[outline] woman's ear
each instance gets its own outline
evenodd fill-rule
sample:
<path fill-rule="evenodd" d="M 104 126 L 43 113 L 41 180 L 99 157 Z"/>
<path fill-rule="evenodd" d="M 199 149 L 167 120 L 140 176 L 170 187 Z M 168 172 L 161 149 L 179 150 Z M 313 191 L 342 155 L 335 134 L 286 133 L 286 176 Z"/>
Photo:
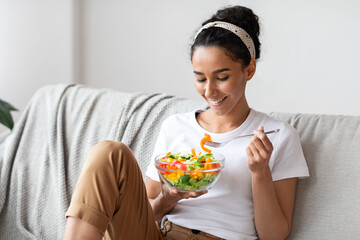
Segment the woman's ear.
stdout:
<path fill-rule="evenodd" d="M 255 73 L 256 69 L 256 60 L 253 58 L 252 57 L 249 64 L 245 69 L 245 77 L 246 81 L 247 81 L 251 80 Z"/>

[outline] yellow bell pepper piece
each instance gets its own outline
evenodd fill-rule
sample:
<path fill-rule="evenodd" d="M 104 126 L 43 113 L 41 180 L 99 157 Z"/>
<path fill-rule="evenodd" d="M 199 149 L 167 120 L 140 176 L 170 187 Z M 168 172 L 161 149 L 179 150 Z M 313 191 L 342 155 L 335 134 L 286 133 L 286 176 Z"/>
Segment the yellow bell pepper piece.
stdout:
<path fill-rule="evenodd" d="M 178 181 L 179 179 L 178 175 L 175 173 L 170 173 L 169 175 L 168 173 L 167 179 L 171 181 Z"/>

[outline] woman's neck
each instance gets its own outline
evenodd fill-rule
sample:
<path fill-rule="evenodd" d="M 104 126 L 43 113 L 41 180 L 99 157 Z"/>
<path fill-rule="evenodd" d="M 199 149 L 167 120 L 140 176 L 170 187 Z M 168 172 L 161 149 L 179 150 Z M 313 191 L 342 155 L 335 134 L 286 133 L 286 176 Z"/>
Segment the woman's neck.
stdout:
<path fill-rule="evenodd" d="M 240 126 L 246 119 L 248 116 L 250 112 L 250 108 L 246 103 L 246 105 L 236 111 L 233 112 L 223 116 L 219 116 L 217 115 L 210 109 L 206 111 L 199 114 L 197 118 L 197 121 L 201 127 L 210 132 L 217 133 L 225 133 L 233 130 Z"/>

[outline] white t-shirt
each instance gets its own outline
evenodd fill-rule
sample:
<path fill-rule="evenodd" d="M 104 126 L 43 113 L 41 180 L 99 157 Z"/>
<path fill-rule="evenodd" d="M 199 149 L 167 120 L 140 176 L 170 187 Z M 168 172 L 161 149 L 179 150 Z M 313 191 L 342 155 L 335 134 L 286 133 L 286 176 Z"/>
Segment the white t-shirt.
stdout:
<path fill-rule="evenodd" d="M 240 138 L 232 141 L 220 148 L 213 148 L 213 152 L 218 152 L 225 156 L 225 166 L 217 183 L 205 194 L 197 198 L 180 200 L 171 212 L 164 217 L 176 224 L 188 228 L 200 230 L 225 239 L 258 239 L 254 222 L 254 216 L 251 181 L 251 174 L 248 167 L 245 149 L 249 144 L 251 138 Z M 154 159 L 156 155 L 169 152 L 191 153 L 191 148 L 195 148 L 197 153 L 201 151 L 200 140 L 204 137 L 204 133 L 209 133 L 213 141 L 223 142 L 236 136 L 253 133 L 261 124 L 266 131 L 280 128 L 279 133 L 267 135 L 274 147 L 269 164 L 272 174 L 273 181 L 295 177 L 303 178 L 309 176 L 308 168 L 303 153 L 298 133 L 288 124 L 272 118 L 265 114 L 252 109 L 244 123 L 234 130 L 226 133 L 216 133 L 208 132 L 199 125 L 196 119 L 196 111 L 188 113 L 176 114 L 169 117 L 162 124 L 156 144 L 151 162 L 147 170 L 146 175 L 155 181 L 159 181 L 158 173 L 154 165 Z"/>

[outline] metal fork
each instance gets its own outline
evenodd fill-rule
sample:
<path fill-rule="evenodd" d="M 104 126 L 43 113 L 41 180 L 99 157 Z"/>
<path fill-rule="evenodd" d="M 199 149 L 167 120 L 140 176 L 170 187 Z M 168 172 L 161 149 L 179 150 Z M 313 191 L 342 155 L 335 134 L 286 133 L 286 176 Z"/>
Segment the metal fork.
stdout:
<path fill-rule="evenodd" d="M 204 142 L 204 146 L 205 145 L 212 147 L 221 147 L 228 143 L 229 142 L 233 140 L 238 138 L 249 137 L 254 136 L 254 134 L 248 134 L 246 135 L 238 136 L 231 139 L 227 141 L 223 142 L 214 142 L 208 141 Z M 269 131 L 263 133 L 268 134 L 276 133 L 280 131 L 280 129 L 274 129 L 276 130 L 273 130 Z"/>

